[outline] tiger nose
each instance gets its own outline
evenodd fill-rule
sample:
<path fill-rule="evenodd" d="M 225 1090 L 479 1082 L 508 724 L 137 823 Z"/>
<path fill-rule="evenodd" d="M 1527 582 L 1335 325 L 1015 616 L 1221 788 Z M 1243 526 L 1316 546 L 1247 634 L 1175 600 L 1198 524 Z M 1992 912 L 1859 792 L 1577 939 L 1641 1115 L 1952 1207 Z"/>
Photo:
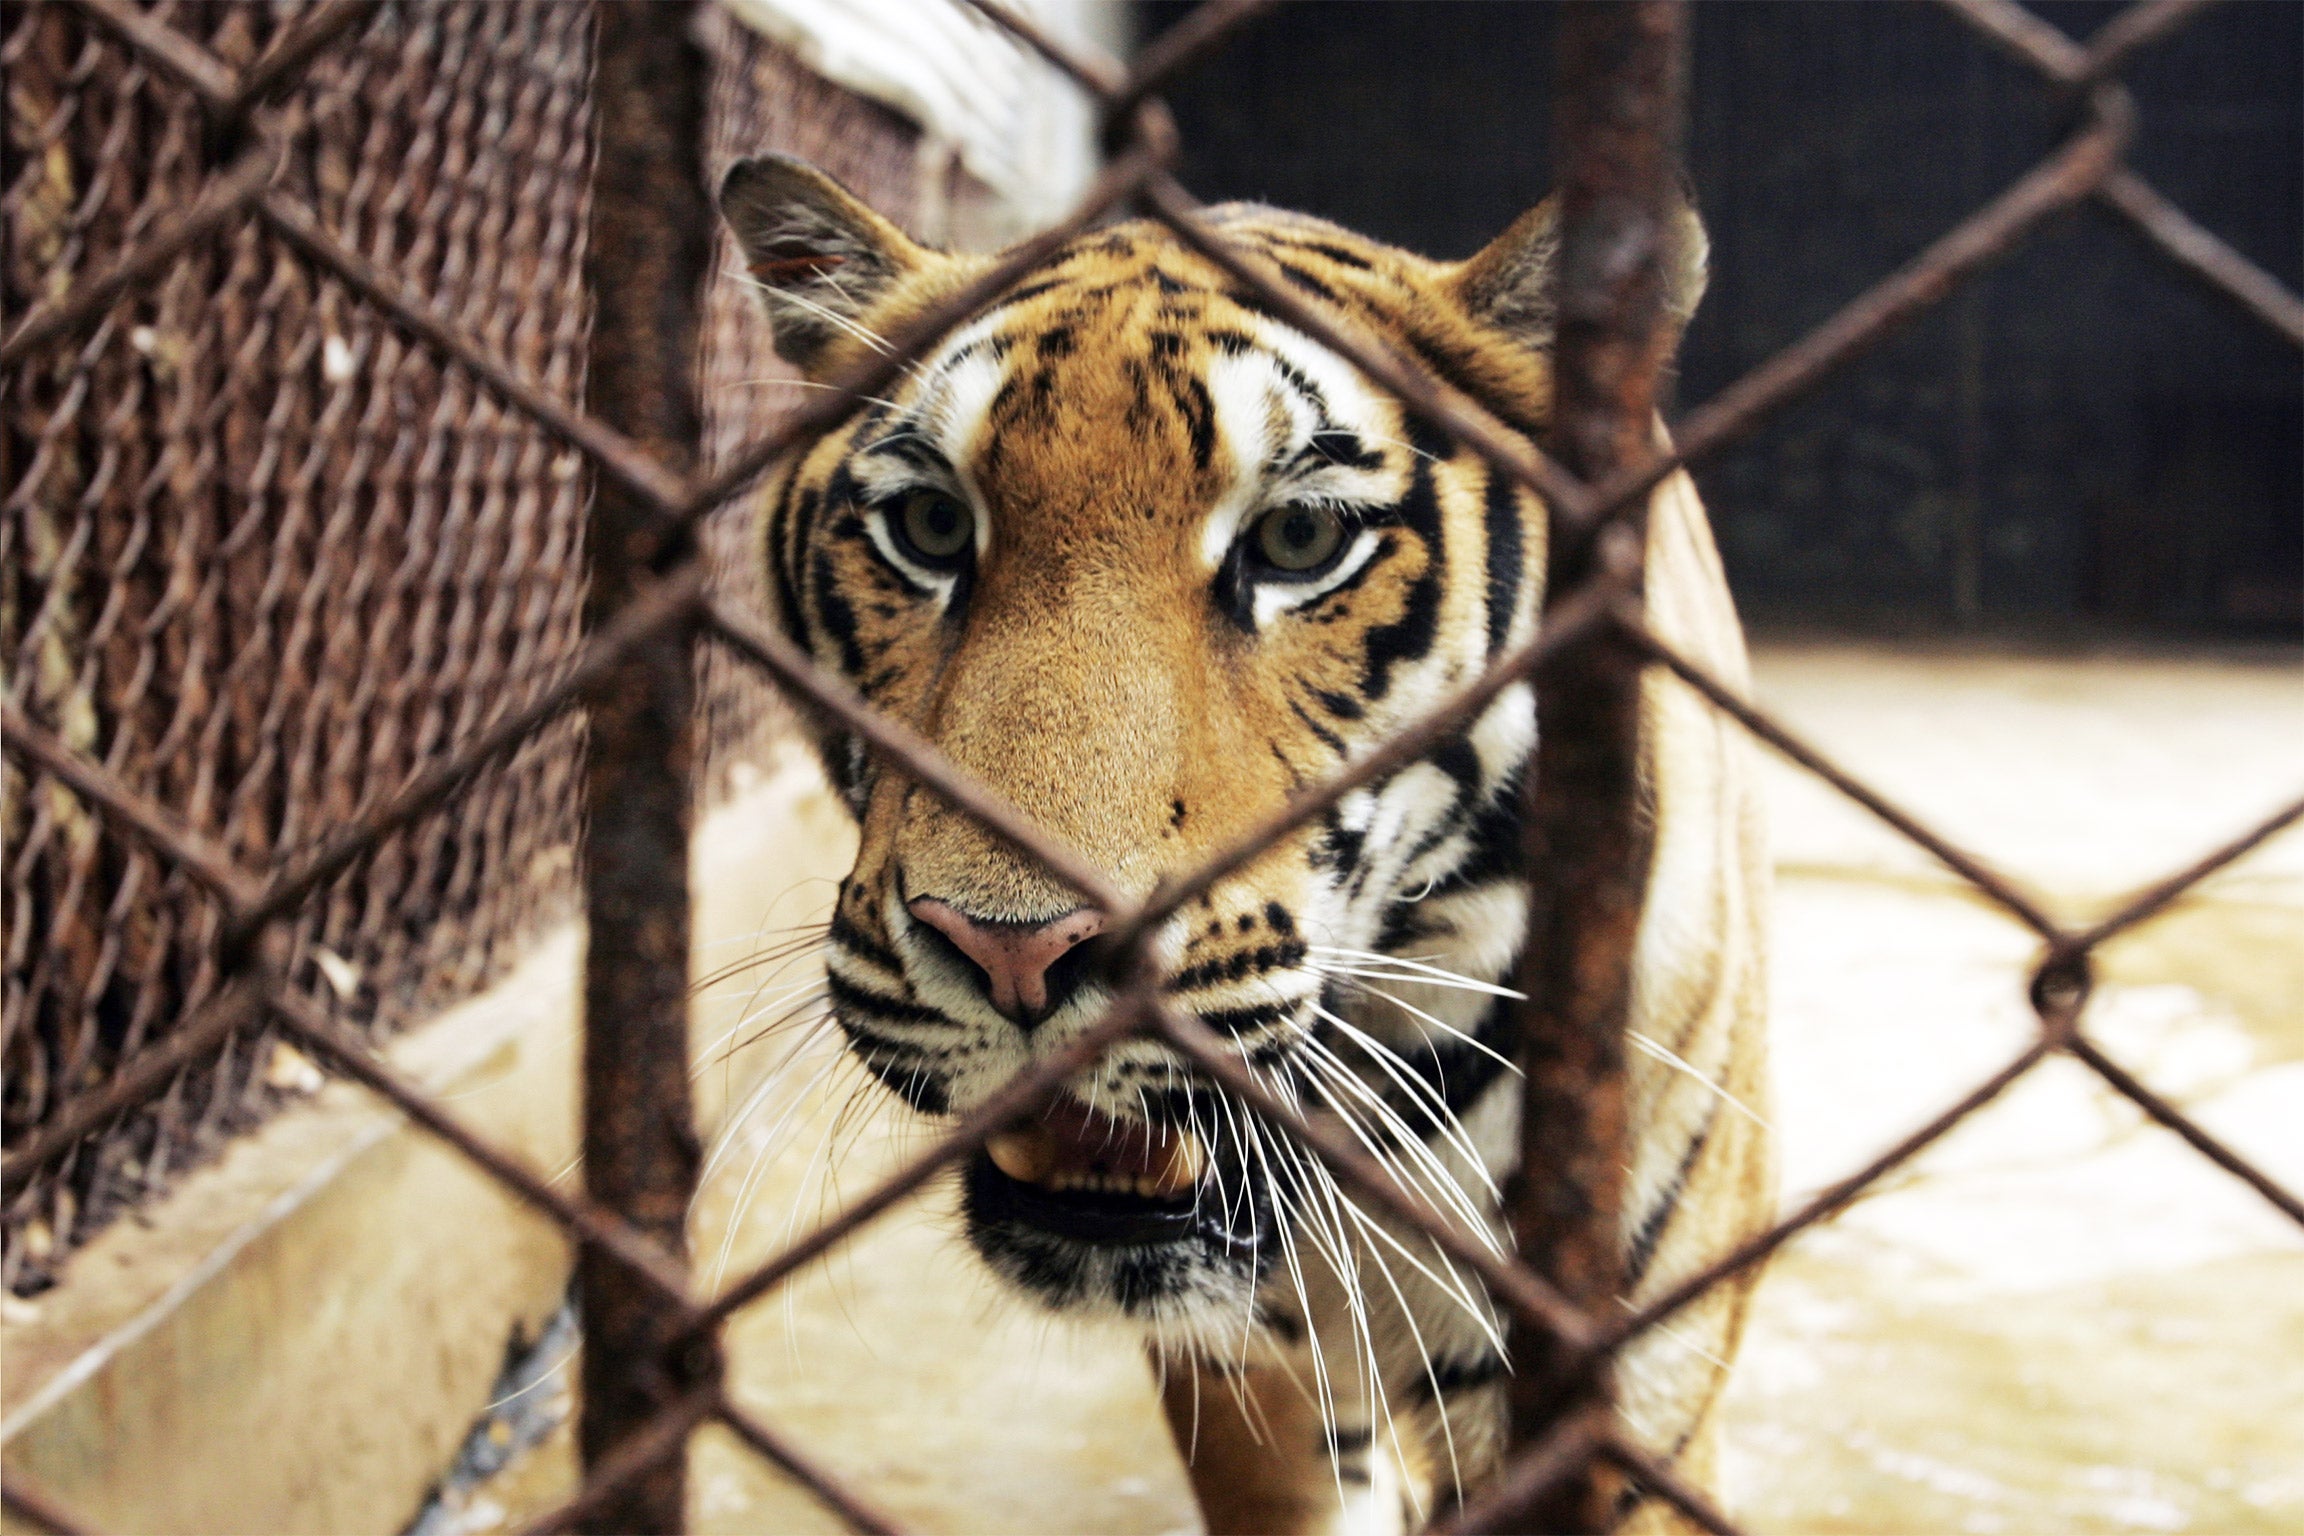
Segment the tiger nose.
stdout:
<path fill-rule="evenodd" d="M 908 902 L 910 914 L 946 938 L 981 974 L 985 991 L 995 1010 L 1028 1029 L 1043 1021 L 1075 991 L 1085 971 L 1078 947 L 1106 927 L 1103 913 L 1084 907 L 1043 923 L 1013 923 L 975 918 L 936 898 L 922 897 Z"/>

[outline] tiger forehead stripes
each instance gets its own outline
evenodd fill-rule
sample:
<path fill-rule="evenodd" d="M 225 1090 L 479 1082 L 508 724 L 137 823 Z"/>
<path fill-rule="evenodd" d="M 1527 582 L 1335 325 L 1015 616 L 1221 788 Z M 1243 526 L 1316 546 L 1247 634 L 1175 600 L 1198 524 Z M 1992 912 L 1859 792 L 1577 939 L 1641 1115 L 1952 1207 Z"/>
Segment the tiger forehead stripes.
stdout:
<path fill-rule="evenodd" d="M 1534 630 L 1544 591 L 1545 509 L 1153 224 L 1125 223 L 1078 237 L 789 465 L 769 492 L 763 546 L 778 623 L 877 707 L 913 725 L 1135 897 L 1189 868 L 1376 745 Z M 1494 1464 L 1502 1439 L 1503 1328 L 1487 1295 L 1423 1235 L 1362 1210 L 1320 1165 L 1149 1040 L 1116 1049 L 1042 1116 L 1004 1132 L 960 1172 L 969 1241 L 995 1272 L 1051 1311 L 1140 1327 L 1213 1530 L 1382 1530 L 1420 1522 Z M 1518 686 L 1427 756 L 1344 801 L 1214 888 L 1156 935 L 1168 998 L 1235 1043 L 1272 1090 L 1345 1131 L 1433 1204 L 1502 1246 L 1498 1204 L 1518 1151 L 1510 982 L 1527 927 L 1520 785 L 1538 730 L 1532 691 Z M 856 1058 L 920 1112 L 959 1114 L 1099 1020 L 1110 997 L 1092 961 L 1104 918 L 1034 863 L 819 720 L 814 739 L 862 834 L 825 946 L 829 997 Z M 1626 1258 L 1637 1298 L 1720 1252 L 1766 1217 L 1770 1199 L 1760 1101 L 1760 853 L 1739 744 L 1676 683 L 1650 681 L 1644 751 L 1657 852 L 1638 956 Z M 1532 435 L 1549 412 L 1551 214 L 1539 207 L 1468 263 L 1431 262 L 1301 216 L 1239 205 L 1213 214 L 1223 233 Z M 927 250 L 798 161 L 740 163 L 721 196 L 785 357 L 825 378 L 981 270 L 980 261 Z M 1627 1424 L 1695 1477 L 1708 1471 L 1713 1408 L 1741 1323 L 1743 1291 L 1728 1287 L 1623 1358 L 1619 1391 Z M 1677 476 L 1651 510 L 1650 621 L 1734 676 L 1743 654 L 1700 506 Z M 1702 239 L 1691 214 L 1678 226 L 1676 307 L 1684 318 L 1702 284 Z"/>

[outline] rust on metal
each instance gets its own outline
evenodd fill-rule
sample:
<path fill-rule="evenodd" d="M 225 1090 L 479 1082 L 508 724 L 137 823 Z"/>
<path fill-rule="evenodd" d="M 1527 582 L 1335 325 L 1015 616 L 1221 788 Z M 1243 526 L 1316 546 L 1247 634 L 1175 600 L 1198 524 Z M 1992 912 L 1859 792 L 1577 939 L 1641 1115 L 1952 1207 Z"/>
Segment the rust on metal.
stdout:
<path fill-rule="evenodd" d="M 1755 705 L 1700 664 L 1654 636 L 1635 616 L 1618 616 L 1617 625 L 1620 638 L 1672 672 L 1761 741 L 1828 784 L 1928 853 L 2039 935 L 2052 941 L 2060 937 L 2060 926 L 2014 881 L 1978 856 L 1953 843 L 1893 801 L 1847 772 L 1820 750 Z"/>
<path fill-rule="evenodd" d="M 370 21 L 382 7 L 382 0 L 323 0 L 295 16 L 267 49 L 239 75 L 228 95 L 217 105 L 218 120 L 228 129 L 235 128 L 254 109 L 287 94 L 321 55 L 335 47 L 352 31 Z"/>
<path fill-rule="evenodd" d="M 2134 172 L 2123 168 L 2115 170 L 2096 190 L 2099 200 L 2125 217 L 2132 226 L 2181 267 L 2294 345 L 2304 348 L 2304 301 L 2215 235 L 2200 226 Z"/>
<path fill-rule="evenodd" d="M 37 1172 L 71 1152 L 87 1136 L 123 1112 L 139 1106 L 166 1088 L 182 1070 L 204 1059 L 263 1012 L 271 981 L 263 976 L 245 974 L 228 983 L 160 1044 L 142 1053 L 103 1086 L 75 1098 L 25 1141 L 10 1150 L 0 1169 L 0 1193 L 13 1198 Z"/>
<path fill-rule="evenodd" d="M 945 1168 L 975 1152 L 1003 1128 L 1038 1111 L 1112 1045 L 1143 1031 L 1147 1023 L 1144 998 L 1132 992 L 1114 998 L 1102 1019 L 1010 1079 L 931 1146 L 906 1161 L 863 1196 L 727 1288 L 700 1312 L 696 1328 L 718 1323 L 755 1300 L 908 1196 Z"/>
<path fill-rule="evenodd" d="M 535 732 L 575 704 L 582 690 L 603 686 L 634 652 L 692 618 L 702 593 L 703 572 L 689 567 L 648 585 L 598 631 L 566 671 L 536 697 L 499 718 L 455 750 L 427 764 L 386 799 L 313 849 L 287 860 L 239 919 L 246 924 L 261 923 L 287 910 L 352 865 L 383 840 L 440 806 L 492 763 L 534 738 Z"/>
<path fill-rule="evenodd" d="M 715 637 L 818 708 L 835 715 L 873 747 L 895 768 L 1007 839 L 1094 906 L 1111 914 L 1125 911 L 1129 905 L 1105 875 L 1074 850 L 1034 825 L 1017 807 L 947 757 L 916 730 L 871 708 L 846 685 L 823 675 L 790 639 L 716 601 L 706 610 L 706 622 Z"/>
<path fill-rule="evenodd" d="M 1202 1071 L 1265 1120 L 1315 1151 L 1346 1183 L 1385 1212 L 1424 1230 L 1442 1252 L 1479 1275 L 1500 1301 L 1537 1326 L 1551 1331 L 1574 1346 L 1588 1347 L 1595 1337 L 1590 1319 L 1539 1274 L 1499 1253 L 1481 1237 L 1466 1233 L 1364 1153 L 1347 1134 L 1316 1124 L 1272 1091 L 1211 1030 L 1171 1009 L 1162 1009 L 1159 1021 L 1163 1036 Z"/>
<path fill-rule="evenodd" d="M 0 1508 L 45 1536 L 96 1536 L 95 1529 L 70 1515 L 44 1494 L 23 1483 L 13 1480 L 0 1479 Z"/>
<path fill-rule="evenodd" d="M 468 275 L 505 264 L 516 237 L 487 220 L 535 189 L 564 236 L 582 221 L 581 131 L 590 31 L 580 13 L 528 4 L 425 9 L 387 45 L 363 26 L 369 0 L 328 0 L 251 34 L 229 8 L 170 16 L 107 0 L 12 12 L 12 152 L 133 183 L 121 146 L 69 107 L 153 68 L 187 96 L 160 112 L 164 177 L 122 222 L 93 201 L 58 215 L 15 184 L 7 272 L 11 305 L 28 316 L 1 346 L 9 432 L 27 445 L 6 533 L 39 550 L 48 597 L 12 608 L 10 1041 L 60 1038 L 53 1026 L 93 953 L 88 895 L 110 880 L 189 880 L 206 914 L 178 899 L 128 972 L 142 1010 L 121 1056 L 97 1074 L 40 1074 L 0 1176 L 12 1220 L 218 1058 L 199 1122 L 211 1123 L 246 1081 L 236 1047 L 267 1020 L 395 1106 L 583 1244 L 588 1330 L 584 1488 L 536 1529 L 678 1528 L 682 1445 L 712 1418 L 805 1485 L 845 1524 L 889 1530 L 889 1521 L 724 1392 L 716 1326 L 981 1144 L 1122 1039 L 1152 1031 L 1395 1217 L 1477 1272 L 1515 1319 L 1521 1424 L 1548 1427 L 1456 1516 L 1457 1528 L 1593 1528 L 1617 1472 L 1707 1530 L 1736 1529 L 1700 1492 L 1611 1423 L 1589 1390 L 1626 1343 L 1852 1201 L 2050 1056 L 2067 1052 L 2232 1176 L 2303 1222 L 2304 1202 L 2162 1098 L 2082 1032 L 2089 953 L 2304 816 L 2301 799 L 2076 931 L 1641 627 L 1634 556 L 1644 494 L 1726 443 L 1966 279 L 2057 211 L 2092 195 L 2292 343 L 2304 306 L 2119 163 L 2130 131 L 2116 71 L 2205 8 L 2202 0 L 2141 0 L 2081 45 L 2009 0 L 1942 1 L 2083 108 L 2071 136 L 2028 176 L 1684 422 L 1676 450 L 1646 436 L 1658 350 L 1651 269 L 1657 202 L 1669 183 L 1673 8 L 1657 2 L 1573 7 L 1563 27 L 1568 284 L 1555 459 L 1228 245 L 1166 172 L 1176 152 L 1159 88 L 1265 8 L 1204 6 L 1148 48 L 1133 72 L 1058 44 L 995 0 L 977 7 L 1096 96 L 1118 155 L 1076 209 L 894 336 L 888 353 L 748 443 L 700 464 L 692 371 L 709 210 L 703 202 L 704 65 L 686 43 L 686 7 L 602 5 L 600 151 L 584 282 L 577 237 L 521 249 L 523 292 L 559 294 L 551 335 L 505 334 Z M 1541 634 L 1331 782 L 1139 903 L 719 596 L 690 540 L 703 517 L 851 409 L 1003 288 L 1132 196 L 1283 316 L 1549 503 L 1554 516 L 1554 585 Z M 700 619 L 740 661 L 868 738 L 895 769 L 941 793 L 1113 912 L 1119 994 L 1105 1020 L 1021 1075 L 866 1196 L 706 1304 L 687 1293 L 680 1217 L 695 1163 L 685 1081 L 685 819 L 695 727 L 687 704 L 691 631 Z M 1618 814 L 1635 759 L 1626 733 L 1642 662 L 1661 664 L 1713 705 L 1927 850 L 2044 940 L 2032 992 L 2040 1034 L 2025 1050 L 1871 1162 L 1634 1314 L 1621 1316 L 1607 1277 L 1621 1114 L 1605 1020 L 1621 1007 L 1641 850 Z M 1546 697 L 1534 836 L 1556 881 L 1530 965 L 1544 1058 L 1533 1062 L 1529 1163 L 1558 1175 L 1514 1212 L 1537 1271 L 1462 1231 L 1256 1080 L 1222 1040 L 1160 1005 L 1141 950 L 1154 924 L 1353 788 L 1400 767 L 1533 675 Z M 572 734 L 554 724 L 580 693 L 591 703 L 588 1200 L 559 1192 L 458 1125 L 294 983 L 306 946 L 358 935 L 358 911 L 431 926 L 438 956 L 506 932 L 543 898 L 400 913 L 450 856 L 452 802 L 480 836 L 573 827 Z M 470 217 L 481 240 L 459 286 L 353 234 L 374 183 L 342 189 L 281 150 L 338 130 L 309 112 L 315 68 L 355 48 L 373 71 L 320 71 L 335 92 L 445 56 L 447 33 L 551 77 L 505 132 L 474 146 L 468 187 L 437 191 L 411 225 Z M 465 466 L 449 488 L 363 455 L 358 366 L 248 442 L 187 459 L 186 437 L 158 439 L 122 343 L 192 370 L 225 406 L 363 361 L 382 388 L 429 389 L 447 437 L 467 430 L 576 450 L 523 460 L 524 485 L 557 487 L 518 502 Z M 456 616 L 442 587 L 402 589 L 425 617 L 412 635 L 330 632 L 284 597 L 327 579 L 365 590 L 419 537 L 483 562 L 533 547 L 539 499 L 564 561 L 575 551 L 576 464 L 600 473 L 592 528 L 591 642 L 579 648 L 573 605 Z M 168 542 L 181 571 L 156 610 L 194 629 L 192 652 L 107 604 L 85 630 L 68 599 L 84 585 L 134 589 L 135 551 Z M 137 486 L 227 487 L 253 514 L 231 528 L 159 523 Z M 322 767 L 331 731 L 377 730 L 373 762 L 353 773 Z M 203 717 L 203 748 L 242 778 L 217 793 L 176 769 Z M 53 1529 L 86 1528 L 17 1483 L 0 1485 L 9 1512 Z M 263 102 L 284 103 L 239 159 L 205 158 Z M 145 698 L 158 659 L 195 680 L 171 716 Z M 202 672 L 197 640 L 225 625 L 255 640 Z M 588 410 L 567 404 L 595 294 Z M 259 283 L 264 240 L 306 265 Z M 66 434 L 100 426 L 95 464 L 72 457 Z M 277 367 L 249 338 L 303 338 Z M 160 979 L 196 960 L 195 982 L 172 993 Z M 81 654 L 63 687 L 44 658 Z"/>
<path fill-rule="evenodd" d="M 87 279 L 59 300 L 28 313 L 0 345 L 0 367 L 13 366 L 37 349 L 96 325 L 124 295 L 162 275 L 187 249 L 212 239 L 236 225 L 243 211 L 260 197 L 279 167 L 279 145 L 260 141 L 246 149 L 229 173 L 211 185 L 191 207 L 171 216 L 165 225 L 125 254 L 106 271 Z"/>
<path fill-rule="evenodd" d="M 670 1523 L 632 1524 L 619 1513 L 672 1473 L 683 1475 L 687 1437 L 713 1415 L 722 1400 L 717 1382 L 693 1386 L 638 1423 L 628 1436 L 586 1464 L 583 1483 L 565 1502 L 521 1527 L 519 1536 L 555 1536 L 559 1533 L 609 1530 L 647 1536 L 660 1531 L 677 1532 L 685 1529 L 684 1515 L 676 1509 L 667 1517 Z"/>
<path fill-rule="evenodd" d="M 1458 1509 L 1447 1514 L 1429 1528 L 1429 1536 L 1458 1536 L 1465 1532 L 1519 1529 L 1520 1512 L 1548 1498 L 1567 1480 L 1584 1475 L 1605 1439 L 1607 1408 L 1587 1408 L 1555 1420 L 1535 1443 L 1524 1448 L 1513 1463 Z"/>
<path fill-rule="evenodd" d="M 590 1197 L 673 1254 L 682 1256 L 701 1157 L 690 1094 L 688 853 L 694 767 L 692 625 L 665 625 L 637 643 L 588 687 L 582 873 L 586 919 L 582 1115 L 585 1184 Z M 593 309 L 587 409 L 683 475 L 696 463 L 702 436 L 694 373 L 714 223 L 704 189 L 705 59 L 690 35 L 692 5 L 612 0 L 596 8 L 595 153 L 586 273 Z M 623 1451 L 660 1439 L 674 1396 L 718 1375 L 717 1340 L 669 1348 L 684 1320 L 610 1255 L 588 1248 L 578 1259 L 576 1296 L 586 1336 L 577 1440 L 587 1479 L 605 1479 Z M 588 523 L 587 625 L 604 630 L 646 584 L 662 521 L 659 507 L 615 481 L 597 484 Z M 571 1523 L 593 1533 L 685 1530 L 686 1457 L 668 1452 L 649 1457 Z"/>
<path fill-rule="evenodd" d="M 1589 1316 L 1608 1317 L 1622 1289 L 1621 1179 L 1629 1157 L 1624 1073 L 1634 951 L 1650 857 L 1647 821 L 1640 813 L 1642 657 L 1604 635 L 1537 679 L 1538 746 L 1523 801 L 1531 909 L 1516 985 L 1526 996 L 1515 1021 L 1524 1084 L 1519 1169 L 1505 1187 L 1504 1217 L 1520 1258 Z M 1556 279 L 1552 450 L 1572 473 L 1593 484 L 1650 456 L 1657 389 L 1676 334 L 1666 298 L 1674 249 L 1686 65 L 1686 10 L 1679 0 L 1575 0 L 1561 9 L 1555 111 L 1561 239 Z M 1509 1334 L 1511 1427 L 1515 1442 L 1540 1443 L 1559 1423 L 1607 1409 L 1610 1379 L 1573 1342 L 1517 1322 Z M 1638 503 L 1606 529 L 1552 517 L 1546 559 L 1548 596 L 1555 601 L 1614 570 L 1636 594 L 1647 518 Z M 1496 1519 L 1512 1529 L 1603 1532 L 1616 1524 L 1622 1481 L 1615 1467 L 1588 1456 L 1576 1469 L 1538 1484 Z"/>
<path fill-rule="evenodd" d="M 756 1453 L 805 1487 L 851 1530 L 866 1536 L 895 1536 L 900 1528 L 885 1514 L 847 1488 L 809 1456 L 723 1394 L 714 1408 L 714 1416 Z"/>
<path fill-rule="evenodd" d="M 256 881 L 237 866 L 229 854 L 200 833 L 181 826 L 172 814 L 141 799 L 111 772 L 71 751 L 50 732 L 32 723 L 12 701 L 0 699 L 0 748 L 55 776 L 81 798 L 103 809 L 115 825 L 127 830 L 200 881 L 234 913 L 253 904 L 258 888 Z"/>
<path fill-rule="evenodd" d="M 537 1211 L 555 1220 L 572 1238 L 595 1247 L 655 1287 L 659 1305 L 678 1311 L 685 1308 L 685 1270 L 675 1254 L 616 1214 L 554 1189 L 550 1181 L 474 1136 L 357 1039 L 299 999 L 275 996 L 269 1004 L 287 1031 L 338 1074 L 354 1080 L 397 1107 L 431 1135 L 443 1141 Z"/>

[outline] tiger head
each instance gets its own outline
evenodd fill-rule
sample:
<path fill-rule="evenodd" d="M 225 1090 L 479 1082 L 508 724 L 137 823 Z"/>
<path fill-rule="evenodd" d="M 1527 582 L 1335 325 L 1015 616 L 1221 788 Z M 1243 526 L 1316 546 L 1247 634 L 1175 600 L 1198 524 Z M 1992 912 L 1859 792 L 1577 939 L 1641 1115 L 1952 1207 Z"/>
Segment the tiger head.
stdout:
<path fill-rule="evenodd" d="M 877 709 L 903 720 L 1136 897 L 1193 866 L 1371 747 L 1532 631 L 1544 583 L 1545 518 L 1537 500 L 1418 419 L 1158 224 L 1132 221 L 1084 233 L 949 335 L 879 398 L 789 460 L 770 492 L 763 547 L 776 623 Z M 1295 833 L 1193 903 L 1157 935 L 1168 1000 L 1229 1040 L 1285 1097 L 1351 1118 L 1340 1060 L 1381 1050 L 1439 1092 L 1395 1094 L 1361 1060 L 1369 1135 L 1437 1137 L 1441 1117 L 1471 1123 L 1498 1042 L 1494 988 L 1418 987 L 1416 965 L 1503 980 L 1525 926 L 1515 782 L 1535 736 L 1532 694 L 1513 687 L 1456 738 Z M 919 1111 L 957 1115 L 1100 1018 L 1111 995 L 1092 940 L 1105 920 L 1032 860 L 878 758 L 835 720 L 810 727 L 862 837 L 829 929 L 829 996 L 854 1054 Z M 969 1235 L 994 1268 L 1053 1307 L 1235 1336 L 1266 1271 L 1283 1260 L 1309 1175 L 1156 1042 L 1118 1048 L 1045 1115 L 1000 1137 L 963 1172 Z M 1429 261 L 1307 217 L 1235 204 L 1208 215 L 1224 237 L 1532 435 L 1548 414 L 1554 215 L 1539 206 L 1468 262 Z M 773 157 L 736 165 L 721 198 L 785 357 L 817 380 L 837 376 L 987 264 L 922 247 L 810 166 Z M 1689 220 L 1679 310 L 1692 307 L 1702 245 Z M 1353 982 L 1395 956 L 1384 1006 Z"/>

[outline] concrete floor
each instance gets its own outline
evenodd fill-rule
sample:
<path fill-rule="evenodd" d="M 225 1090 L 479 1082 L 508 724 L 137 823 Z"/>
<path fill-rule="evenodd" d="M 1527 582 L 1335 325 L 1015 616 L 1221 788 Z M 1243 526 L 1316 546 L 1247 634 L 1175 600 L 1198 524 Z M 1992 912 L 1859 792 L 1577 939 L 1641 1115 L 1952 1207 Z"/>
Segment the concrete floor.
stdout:
<path fill-rule="evenodd" d="M 2257 1198 L 2062 1061 L 2048 1064 L 1845 1218 L 1795 1244 L 1768 1273 L 1731 1401 L 1727 1499 L 1756 1528 L 1797 1532 L 2304 1530 L 2304 1239 Z M 2304 670 L 2295 657 L 1994 656 L 1935 649 L 1778 644 L 1759 655 L 1761 696 L 1860 773 L 2077 916 L 2183 863 L 2304 786 Z M 941 1195 L 887 1217 L 822 1272 L 746 1314 L 731 1334 L 739 1394 L 913 1527 L 949 1531 L 1191 1531 L 1197 1524 L 1138 1359 L 1124 1339 L 1068 1337 L 998 1296 L 956 1244 Z M 1779 866 L 1773 1105 L 1790 1199 L 1849 1170 L 2013 1053 L 2029 1028 L 2021 993 L 2033 942 L 1914 851 L 1795 772 L 1770 766 Z M 2216 881 L 2208 894 L 2107 949 L 2090 1025 L 2103 1044 L 2290 1185 L 2304 1189 L 2304 837 L 2291 833 Z M 834 1066 L 781 1125 L 760 1118 L 720 1166 L 698 1214 L 700 1261 L 740 1267 L 872 1177 L 911 1137 L 884 1116 L 850 1111 L 853 1079 Z M 744 1452 L 708 1431 L 698 1442 L 692 1493 L 700 1532 L 832 1530 L 832 1523 Z M 475 1500 L 465 1528 L 482 1530 L 537 1510 L 569 1485 L 564 1433 Z"/>

